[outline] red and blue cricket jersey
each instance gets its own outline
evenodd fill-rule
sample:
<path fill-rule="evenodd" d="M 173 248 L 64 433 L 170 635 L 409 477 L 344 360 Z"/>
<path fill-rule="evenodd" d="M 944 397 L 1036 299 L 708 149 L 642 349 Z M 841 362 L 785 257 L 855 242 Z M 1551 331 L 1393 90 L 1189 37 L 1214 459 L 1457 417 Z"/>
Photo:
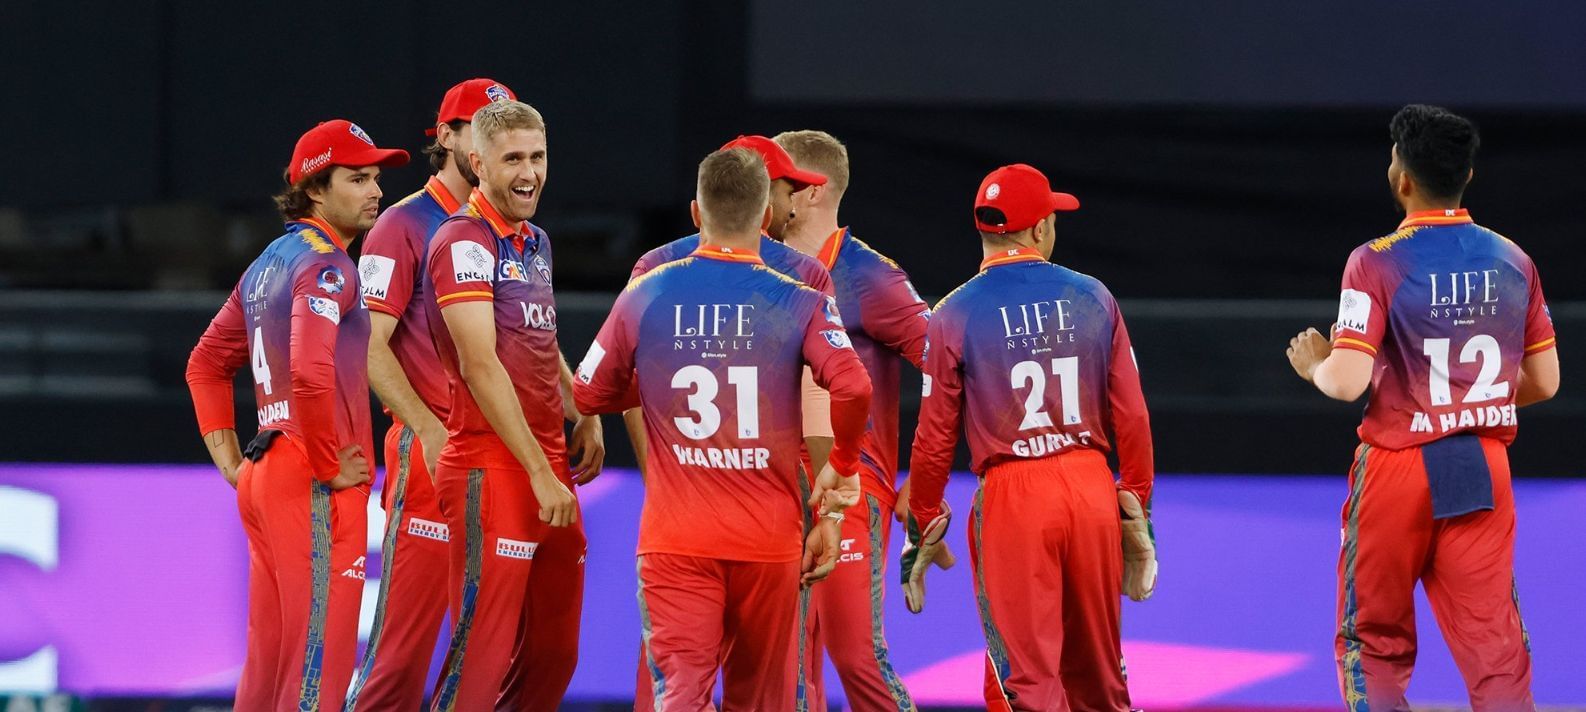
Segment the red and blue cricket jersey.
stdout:
<path fill-rule="evenodd" d="M 766 267 L 828 295 L 833 294 L 831 277 L 826 268 L 815 259 L 768 236 L 762 235 L 758 254 Z M 700 235 L 695 233 L 653 249 L 641 256 L 634 266 L 630 276 L 630 281 L 666 263 L 691 256 L 700 247 Z"/>
<path fill-rule="evenodd" d="M 423 277 L 428 244 L 440 224 L 461 207 L 442 182 L 433 175 L 423 189 L 401 200 L 383 213 L 365 237 L 359 261 L 359 269 L 363 294 L 370 310 L 390 315 L 398 320 L 389 340 L 390 348 L 411 385 L 424 404 L 444 422 L 450 407 L 449 387 L 432 337 L 428 311 L 424 308 L 427 292 Z"/>
<path fill-rule="evenodd" d="M 838 313 L 872 382 L 872 397 L 867 431 L 861 453 L 862 486 L 864 493 L 876 496 L 886 511 L 894 506 L 897 496 L 895 480 L 898 467 L 898 411 L 901 369 L 899 356 L 921 369 L 931 311 L 912 286 L 906 273 L 896 263 L 851 234 L 849 228 L 841 228 L 830 236 L 817 255 L 818 262 L 830 272 Z"/>
<path fill-rule="evenodd" d="M 817 383 L 831 392 L 835 444 L 829 461 L 839 473 L 854 474 L 870 396 L 869 380 L 839 320 L 825 309 L 824 295 L 766 266 L 754 253 L 704 246 L 687 258 L 669 262 L 628 284 L 579 367 L 573 391 L 581 413 L 615 412 L 643 404 L 649 446 L 647 480 L 638 551 L 753 562 L 786 562 L 800 558 L 804 507 L 797 478 L 801 440 L 801 370 L 808 363 Z"/>
<path fill-rule="evenodd" d="M 283 431 L 304 450 L 314 477 L 326 482 L 339 475 L 338 450 L 350 445 L 361 445 L 365 458 L 374 456 L 366 367 L 370 319 L 361 297 L 357 273 L 339 235 L 328 225 L 314 218 L 288 222 L 286 234 L 272 242 L 247 270 L 192 352 L 186 373 L 202 433 L 234 428 L 232 378 L 241 365 L 250 365 L 255 386 L 259 428 Z"/>
<path fill-rule="evenodd" d="M 999 463 L 1043 458 L 1080 449 L 1117 452 L 1121 481 L 1118 486 L 1149 502 L 1154 473 L 1148 415 L 1128 332 L 1114 298 L 1100 281 L 1047 261 L 1032 248 L 996 254 L 983 260 L 980 272 L 936 305 L 929 328 L 921 411 L 912 457 L 911 511 L 922 524 L 937 516 L 961 423 L 967 435 L 973 471 L 982 475 Z"/>
<path fill-rule="evenodd" d="M 550 240 L 542 229 L 526 221 L 514 225 L 506 221 L 477 188 L 466 204 L 438 228 L 428 247 L 425 286 L 434 297 L 426 300 L 433 337 L 451 390 L 451 409 L 447 416 L 448 442 L 438 461 L 441 466 L 460 469 L 522 467 L 486 419 L 458 370 L 458 352 L 440 312 L 454 303 L 477 302 L 493 303 L 496 327 L 496 354 L 509 375 L 528 425 L 558 477 L 566 480 L 563 400 L 560 386 L 561 358 L 557 340 L 557 315 L 552 289 Z"/>
<path fill-rule="evenodd" d="M 1344 274 L 1334 346 L 1363 352 L 1375 357 L 1371 394 L 1358 434 L 1363 442 L 1388 449 L 1404 449 L 1463 432 L 1512 442 L 1517 430 L 1515 383 L 1523 358 L 1554 347 L 1554 332 L 1535 265 L 1517 244 L 1475 223 L 1462 209 L 1411 213 L 1394 233 L 1359 246 L 1351 255 Z"/>

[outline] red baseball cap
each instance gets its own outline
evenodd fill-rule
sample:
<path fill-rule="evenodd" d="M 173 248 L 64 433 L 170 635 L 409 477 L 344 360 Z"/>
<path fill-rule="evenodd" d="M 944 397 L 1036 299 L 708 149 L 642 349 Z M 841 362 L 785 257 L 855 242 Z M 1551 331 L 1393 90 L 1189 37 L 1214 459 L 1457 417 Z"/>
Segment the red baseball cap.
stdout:
<path fill-rule="evenodd" d="M 288 183 L 295 185 L 303 179 L 331 166 L 359 167 L 368 166 L 393 167 L 405 165 L 409 160 L 409 153 L 400 149 L 382 149 L 377 147 L 370 136 L 356 124 L 341 118 L 320 123 L 307 132 L 297 141 L 291 162 L 288 167 Z"/>
<path fill-rule="evenodd" d="M 459 119 L 471 122 L 473 116 L 479 109 L 492 102 L 516 100 L 516 95 L 506 86 L 492 79 L 484 78 L 477 78 L 464 81 L 453 86 L 445 93 L 434 124 L 447 123 Z M 437 135 L 435 125 L 431 125 L 424 133 L 429 136 Z"/>
<path fill-rule="evenodd" d="M 785 179 L 795 184 L 796 190 L 811 185 L 824 185 L 828 178 L 822 174 L 798 169 L 790 155 L 778 144 L 770 138 L 759 135 L 741 135 L 735 139 L 722 146 L 720 150 L 736 148 L 746 148 L 759 153 L 762 157 L 771 180 Z"/>
<path fill-rule="evenodd" d="M 1079 200 L 1071 194 L 1052 191 L 1048 179 L 1038 170 L 1028 164 L 1014 164 L 997 168 L 982 181 L 974 203 L 976 227 L 982 232 L 997 233 L 1017 232 L 1030 228 L 1055 211 L 1073 211 L 1079 208 Z M 991 208 L 1001 213 L 1002 221 L 996 221 L 994 211 L 983 211 L 982 208 Z"/>

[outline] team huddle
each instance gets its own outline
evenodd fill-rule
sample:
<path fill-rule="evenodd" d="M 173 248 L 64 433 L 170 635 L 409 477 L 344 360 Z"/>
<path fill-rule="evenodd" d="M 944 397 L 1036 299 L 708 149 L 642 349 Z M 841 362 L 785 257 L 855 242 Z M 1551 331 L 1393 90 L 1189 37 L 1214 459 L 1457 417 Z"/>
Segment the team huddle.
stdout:
<path fill-rule="evenodd" d="M 576 490 L 600 475 L 606 451 L 600 415 L 620 413 L 639 459 L 644 491 L 636 561 L 641 628 L 635 657 L 637 710 L 712 710 L 719 675 L 723 710 L 825 710 L 823 659 L 830 657 L 852 710 L 916 709 L 889 656 L 881 611 L 893 520 L 906 531 L 897 576 L 910 611 L 924 611 L 928 569 L 953 567 L 945 486 L 961 433 L 980 484 L 967 520 L 969 561 L 986 645 L 984 696 L 989 710 L 1131 710 L 1120 635 L 1123 595 L 1144 602 L 1156 588 L 1151 430 L 1137 365 L 1120 306 L 1099 280 L 1052 263 L 1058 213 L 1080 208 L 1029 164 L 1004 165 L 987 175 L 972 200 L 981 251 L 964 248 L 966 282 L 933 307 L 921 300 L 903 269 L 838 220 L 851 172 L 845 146 L 820 130 L 736 138 L 700 161 L 691 216 L 699 231 L 644 254 L 575 372 L 558 342 L 551 236 L 534 222 L 549 165 L 545 118 L 498 81 L 473 78 L 446 93 L 425 151 L 434 173 L 421 189 L 381 213 L 380 169 L 409 161 L 346 120 L 324 121 L 299 139 L 276 202 L 287 228 L 247 270 L 193 351 L 186 376 L 211 458 L 235 489 L 250 554 L 247 652 L 236 694 L 237 710 L 451 710 L 556 710 L 577 667 L 586 537 Z M 1390 183 L 1408 219 L 1351 255 L 1332 337 L 1308 329 L 1289 343 L 1293 368 L 1330 397 L 1353 401 L 1372 388 L 1345 508 L 1336 647 L 1342 693 L 1351 710 L 1400 710 L 1414 657 L 1413 586 L 1422 580 L 1479 710 L 1531 710 L 1529 655 L 1512 580 L 1514 511 L 1506 454 L 1518 408 L 1553 396 L 1560 376 L 1536 268 L 1515 244 L 1475 224 L 1459 206 L 1478 141 L 1472 124 L 1438 108 L 1411 105 L 1394 118 Z M 374 445 L 369 390 L 394 420 L 383 442 L 385 531 L 374 625 L 361 662 L 356 656 Z M 899 389 L 904 361 L 924 375 L 909 477 L 899 484 Z M 246 365 L 254 379 L 259 435 L 244 447 L 235 434 L 232 377 Z M 436 644 L 447 646 L 439 678 L 426 679 Z M 356 265 L 348 247 L 366 232 Z"/>

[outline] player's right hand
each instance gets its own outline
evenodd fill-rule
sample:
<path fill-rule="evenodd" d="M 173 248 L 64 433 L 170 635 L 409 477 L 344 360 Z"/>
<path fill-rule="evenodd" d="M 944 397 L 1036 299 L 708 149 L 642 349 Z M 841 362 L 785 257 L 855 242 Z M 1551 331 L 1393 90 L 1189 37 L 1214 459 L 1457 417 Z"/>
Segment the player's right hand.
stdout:
<path fill-rule="evenodd" d="M 363 456 L 361 446 L 357 445 L 350 445 L 338 451 L 339 471 L 338 475 L 326 484 L 333 490 L 338 491 L 369 482 L 371 478 L 370 469 L 367 462 Z"/>
<path fill-rule="evenodd" d="M 548 475 L 541 478 L 531 478 L 531 487 L 540 506 L 539 515 L 540 520 L 554 527 L 570 526 L 578 521 L 578 509 L 577 500 L 567 486 L 553 476 Z"/>
<path fill-rule="evenodd" d="M 861 484 L 858 475 L 841 476 L 828 461 L 815 480 L 811 496 L 807 504 L 816 510 L 817 514 L 824 514 L 830 512 L 842 512 L 858 503 L 861 493 Z"/>
<path fill-rule="evenodd" d="M 1134 493 L 1119 489 L 1118 495 L 1121 525 L 1124 566 L 1122 590 L 1132 600 L 1138 602 L 1147 600 L 1152 596 L 1156 584 L 1158 568 L 1153 535 L 1148 517 L 1139 499 Z"/>
<path fill-rule="evenodd" d="M 951 519 L 951 510 L 943 500 L 940 514 L 921 527 L 912 514 L 908 516 L 907 531 L 908 538 L 903 551 L 901 565 L 902 582 L 908 609 L 913 613 L 919 613 L 923 610 L 925 598 L 925 574 L 929 567 L 938 557 L 945 547 L 942 542 Z M 943 568 L 951 566 L 951 561 L 945 565 L 937 564 Z"/>

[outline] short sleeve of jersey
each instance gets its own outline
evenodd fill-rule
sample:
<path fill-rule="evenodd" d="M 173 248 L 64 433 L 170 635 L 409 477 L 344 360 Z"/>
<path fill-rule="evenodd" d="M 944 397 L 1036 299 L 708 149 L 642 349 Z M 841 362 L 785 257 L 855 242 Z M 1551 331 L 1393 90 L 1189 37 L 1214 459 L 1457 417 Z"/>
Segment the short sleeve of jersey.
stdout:
<path fill-rule="evenodd" d="M 457 303 L 473 301 L 494 301 L 493 280 L 496 261 L 495 244 L 479 225 L 466 220 L 454 219 L 443 223 L 434 236 L 430 249 L 428 269 L 435 291 L 436 304 L 442 308 Z"/>
<path fill-rule="evenodd" d="M 1528 310 L 1525 328 L 1525 356 L 1543 352 L 1556 345 L 1554 328 L 1544 296 L 1538 272 L 1532 262 L 1527 276 L 1529 284 Z"/>
<path fill-rule="evenodd" d="M 400 318 L 405 311 L 412 295 L 421 257 L 415 249 L 423 240 L 416 240 L 407 232 L 413 228 L 409 223 L 387 216 L 375 223 L 366 236 L 358 266 L 363 294 L 370 310 Z"/>
<path fill-rule="evenodd" d="M 580 412 L 591 413 L 611 412 L 638 406 L 638 393 L 635 387 L 634 370 L 636 325 L 630 317 L 638 311 L 633 302 L 637 298 L 630 287 L 619 296 L 601 329 L 577 368 L 573 385 L 574 398 Z"/>
<path fill-rule="evenodd" d="M 1384 286 L 1387 281 L 1383 271 L 1389 266 L 1374 258 L 1369 248 L 1363 246 L 1352 253 L 1344 273 L 1333 342 L 1334 347 L 1356 350 L 1375 356 L 1379 350 L 1386 331 L 1391 295 Z"/>

